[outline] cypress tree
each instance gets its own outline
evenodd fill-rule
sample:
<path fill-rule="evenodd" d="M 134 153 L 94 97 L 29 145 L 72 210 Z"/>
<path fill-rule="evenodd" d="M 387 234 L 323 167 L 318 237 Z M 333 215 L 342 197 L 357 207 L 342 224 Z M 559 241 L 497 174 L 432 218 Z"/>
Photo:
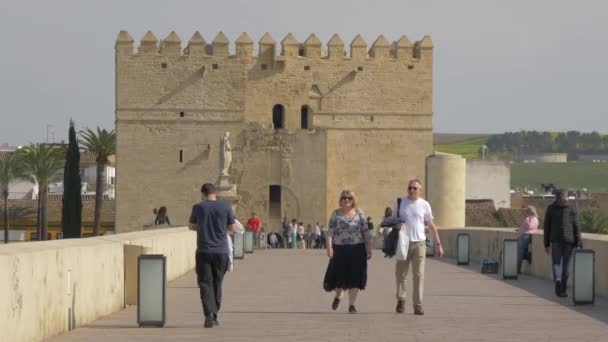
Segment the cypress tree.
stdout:
<path fill-rule="evenodd" d="M 66 160 L 64 170 L 64 187 L 62 211 L 62 230 L 64 238 L 81 238 L 82 214 L 81 183 L 80 170 L 80 154 L 74 126 L 74 122 L 70 119 L 69 139 L 69 143 L 66 155 Z"/>

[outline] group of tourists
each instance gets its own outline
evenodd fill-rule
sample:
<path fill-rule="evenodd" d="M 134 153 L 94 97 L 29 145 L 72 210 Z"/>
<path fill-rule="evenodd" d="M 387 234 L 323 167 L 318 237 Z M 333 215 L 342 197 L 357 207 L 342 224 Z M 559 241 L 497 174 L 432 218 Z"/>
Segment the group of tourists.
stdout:
<path fill-rule="evenodd" d="M 357 313 L 356 302 L 359 292 L 367 287 L 368 263 L 372 256 L 370 221 L 359 206 L 356 194 L 349 190 L 343 190 L 339 198 L 339 207 L 332 212 L 325 238 L 314 245 L 318 246 L 324 239 L 329 260 L 323 281 L 323 290 L 334 293 L 330 308 L 335 311 L 340 308 L 344 294 L 348 294 L 348 313 Z M 406 242 L 405 254 L 395 260 L 395 283 L 396 313 L 404 313 L 407 299 L 406 280 L 408 272 L 412 268 L 413 288 L 412 303 L 414 315 L 424 315 L 423 298 L 427 241 L 433 241 L 435 254 L 441 258 L 444 254 L 438 229 L 434 223 L 430 204 L 421 197 L 422 185 L 418 179 L 408 181 L 407 195 L 398 198 L 392 209 L 388 208 L 385 219 L 381 225 L 385 229 L 395 232 Z M 229 268 L 230 242 L 229 234 L 235 233 L 235 216 L 230 204 L 217 199 L 214 185 L 206 182 L 201 189 L 203 201 L 193 206 L 190 221 L 190 229 L 197 230 L 196 272 L 205 319 L 204 327 L 209 328 L 219 325 L 218 312 L 221 306 L 222 282 L 225 273 Z M 582 244 L 575 210 L 568 205 L 565 191 L 556 191 L 556 201 L 547 208 L 544 224 L 544 244 L 546 251 L 552 255 L 553 274 L 556 296 L 565 297 L 568 278 L 568 265 L 573 248 Z M 539 226 L 535 208 L 529 207 L 527 216 L 519 230 L 520 242 L 518 266 L 520 271 L 522 262 L 526 255 L 530 237 Z M 293 219 L 285 233 L 285 241 L 291 243 L 298 242 L 298 229 L 304 226 Z M 255 230 L 255 213 L 247 226 Z M 323 229 L 317 224 L 313 233 L 317 237 L 317 227 L 321 233 Z M 427 231 L 431 236 L 431 240 L 427 240 Z"/>
<path fill-rule="evenodd" d="M 282 228 L 283 234 L 282 239 L 283 243 L 281 244 L 283 248 L 312 249 L 324 248 L 327 232 L 327 228 L 317 222 L 314 227 L 309 223 L 305 229 L 303 221 L 299 223 L 297 219 L 292 219 L 290 223 L 285 216 L 282 223 Z"/>

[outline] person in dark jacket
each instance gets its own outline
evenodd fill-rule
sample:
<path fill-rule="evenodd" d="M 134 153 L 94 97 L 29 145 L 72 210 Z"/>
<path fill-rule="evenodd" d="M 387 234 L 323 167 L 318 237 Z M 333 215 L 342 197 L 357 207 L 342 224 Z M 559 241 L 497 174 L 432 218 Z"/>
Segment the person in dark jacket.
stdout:
<path fill-rule="evenodd" d="M 552 267 L 553 277 L 555 284 L 555 292 L 558 297 L 567 297 L 567 285 L 569 273 L 569 264 L 573 249 L 577 246 L 581 246 L 582 244 L 577 217 L 575 209 L 568 205 L 566 194 L 564 190 L 560 189 L 555 192 L 555 201 L 549 205 L 546 211 L 544 222 L 544 245 L 547 254 L 551 254 L 552 258 Z"/>

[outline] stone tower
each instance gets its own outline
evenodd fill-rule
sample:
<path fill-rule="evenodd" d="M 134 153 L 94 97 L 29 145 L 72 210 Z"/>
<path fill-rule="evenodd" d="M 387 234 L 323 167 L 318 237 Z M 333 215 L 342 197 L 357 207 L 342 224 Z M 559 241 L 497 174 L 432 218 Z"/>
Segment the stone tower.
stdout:
<path fill-rule="evenodd" d="M 152 209 L 166 205 L 173 224 L 186 224 L 192 205 L 200 199 L 200 187 L 205 182 L 214 182 L 218 177 L 218 143 L 225 132 L 231 132 L 232 158 L 229 182 L 237 185 L 239 198 L 238 218 L 244 222 L 252 211 L 260 216 L 266 230 L 279 230 L 281 217 L 296 218 L 306 223 L 326 223 L 328 216 L 336 206 L 341 189 L 351 189 L 359 195 L 361 208 L 376 221 L 405 189 L 409 178 L 424 178 L 425 157 L 432 152 L 432 110 L 433 44 L 429 35 L 413 44 L 404 36 L 391 43 L 381 35 L 369 46 L 361 36 L 355 36 L 346 52 L 342 38 L 334 34 L 325 47 L 313 33 L 303 43 L 290 33 L 278 44 L 267 32 L 258 42 L 254 54 L 254 41 L 244 32 L 235 42 L 236 55 L 230 55 L 230 41 L 221 31 L 209 43 L 197 31 L 182 49 L 182 41 L 174 31 L 159 41 L 152 32 L 146 32 L 135 51 L 133 38 L 122 30 L 116 42 L 116 125 L 117 133 L 116 226 L 118 231 L 142 230 L 143 225 L 152 222 Z"/>

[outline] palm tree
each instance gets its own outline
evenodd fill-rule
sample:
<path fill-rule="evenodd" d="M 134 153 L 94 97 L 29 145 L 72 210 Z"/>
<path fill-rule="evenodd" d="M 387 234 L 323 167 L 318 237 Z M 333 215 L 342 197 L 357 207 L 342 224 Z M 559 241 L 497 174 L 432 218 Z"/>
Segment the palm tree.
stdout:
<path fill-rule="evenodd" d="M 38 227 L 41 240 L 46 240 L 48 232 L 47 201 L 48 185 L 52 181 L 59 175 L 59 171 L 63 169 L 64 164 L 65 152 L 64 148 L 59 148 L 46 144 L 42 144 L 36 143 L 17 150 L 16 157 L 24 170 L 24 177 L 34 183 L 38 184 L 39 189 L 38 204 Z"/>
<path fill-rule="evenodd" d="M 101 223 L 100 219 L 103 201 L 104 191 L 106 184 L 106 167 L 109 163 L 109 157 L 115 153 L 116 149 L 116 135 L 114 130 L 110 131 L 97 127 L 97 131 L 95 132 L 88 128 L 81 131 L 82 143 L 86 150 L 95 154 L 96 156 L 97 169 L 96 180 L 96 190 L 93 235 L 97 236 L 99 234 Z"/>
<path fill-rule="evenodd" d="M 22 169 L 14 153 L 10 153 L 6 158 L 0 160 L 0 191 L 2 195 L 3 201 L 4 225 L 4 243 L 7 244 L 8 242 L 8 233 L 9 229 L 8 214 L 8 206 L 9 184 L 14 181 L 23 177 Z"/>

